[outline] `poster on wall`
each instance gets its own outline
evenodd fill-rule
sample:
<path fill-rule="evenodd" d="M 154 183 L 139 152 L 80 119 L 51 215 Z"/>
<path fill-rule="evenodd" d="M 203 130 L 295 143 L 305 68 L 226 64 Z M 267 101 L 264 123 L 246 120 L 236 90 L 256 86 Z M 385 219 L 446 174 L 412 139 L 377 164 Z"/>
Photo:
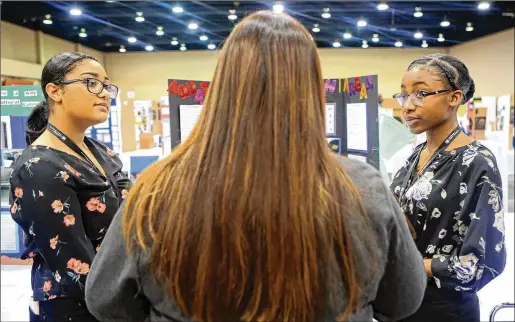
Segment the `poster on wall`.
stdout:
<path fill-rule="evenodd" d="M 332 136 L 336 135 L 336 116 L 335 118 L 336 110 L 336 103 L 327 103 L 326 105 L 325 118 L 326 125 L 325 130 L 327 136 Z"/>
<path fill-rule="evenodd" d="M 181 143 L 189 136 L 193 129 L 200 115 L 202 109 L 202 105 L 180 105 L 179 110 L 179 119 L 180 125 Z"/>
<path fill-rule="evenodd" d="M 357 151 L 368 152 L 368 144 L 367 121 L 367 110 L 366 103 L 350 103 L 346 105 L 347 107 L 347 138 L 348 150 L 353 151 Z"/>
<path fill-rule="evenodd" d="M 486 117 L 480 116 L 482 117 L 475 117 L 475 130 L 477 130 L 484 131 L 486 127 Z"/>
<path fill-rule="evenodd" d="M 14 116 L 28 116 L 36 105 L 44 99 L 44 98 L 40 85 L 27 85 L 23 86 L 1 86 L 1 115 Z"/>

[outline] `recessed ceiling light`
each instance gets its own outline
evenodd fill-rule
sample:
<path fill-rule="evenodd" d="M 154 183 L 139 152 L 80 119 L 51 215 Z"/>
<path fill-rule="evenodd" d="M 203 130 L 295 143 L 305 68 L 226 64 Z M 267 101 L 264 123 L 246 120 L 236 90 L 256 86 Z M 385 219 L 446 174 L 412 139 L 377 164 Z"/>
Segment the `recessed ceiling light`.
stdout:
<path fill-rule="evenodd" d="M 116 2 L 113 0 L 108 0 L 105 2 L 110 3 Z"/>
<path fill-rule="evenodd" d="M 70 14 L 74 16 L 80 16 L 82 13 L 83 12 L 79 9 L 77 8 L 73 8 L 70 10 Z"/>
<path fill-rule="evenodd" d="M 363 40 L 362 43 L 362 48 L 364 48 L 365 49 L 369 47 L 368 42 L 365 40 Z"/>
<path fill-rule="evenodd" d="M 154 49 L 155 48 L 151 45 L 147 45 L 145 48 L 146 51 L 153 51 Z"/>
<path fill-rule="evenodd" d="M 182 7 L 178 5 L 175 5 L 172 9 L 173 12 L 176 13 L 182 13 L 184 11 Z"/>
<path fill-rule="evenodd" d="M 126 52 L 126 50 L 124 46 L 122 44 L 119 49 L 120 52 L 122 53 Z"/>
<path fill-rule="evenodd" d="M 389 7 L 387 4 L 388 3 L 382 2 L 380 3 L 379 3 L 377 7 L 376 6 L 377 10 L 384 11 L 390 8 Z"/>
<path fill-rule="evenodd" d="M 415 34 L 414 32 L 414 38 L 419 39 L 423 38 L 423 33 L 419 31 L 418 30 Z"/>
<path fill-rule="evenodd" d="M 138 40 L 134 37 L 128 37 L 127 41 L 130 43 L 134 43 Z"/>
<path fill-rule="evenodd" d="M 466 31 L 470 32 L 474 30 L 474 28 L 471 22 L 467 22 L 467 24 Z"/>
<path fill-rule="evenodd" d="M 414 17 L 419 18 L 423 16 L 422 8 L 420 7 L 416 7 L 415 10 L 414 15 L 413 13 Z"/>
<path fill-rule="evenodd" d="M 79 35 L 79 37 L 84 38 L 88 37 L 87 36 L 87 34 L 85 28 L 81 28 Z"/>
<path fill-rule="evenodd" d="M 212 50 L 216 49 L 216 45 L 215 45 L 212 43 L 207 46 L 208 49 Z"/>
<path fill-rule="evenodd" d="M 229 12 L 228 19 L 231 20 L 235 20 L 237 19 L 236 10 L 232 9 L 230 9 Z"/>
<path fill-rule="evenodd" d="M 373 36 L 372 41 L 377 43 L 377 41 L 378 43 L 380 39 L 379 38 L 378 34 L 373 34 Z"/>
<path fill-rule="evenodd" d="M 488 2 L 483 1 L 478 4 L 478 9 L 481 10 L 486 10 L 490 8 L 490 3 Z"/>
<path fill-rule="evenodd" d="M 366 19 L 365 21 L 362 17 L 357 23 L 358 26 L 361 27 L 365 27 L 367 24 Z"/>
<path fill-rule="evenodd" d="M 423 48 L 427 48 L 428 46 L 427 41 L 425 40 L 423 40 L 421 46 Z"/>
<path fill-rule="evenodd" d="M 179 43 L 176 37 L 173 37 L 171 43 L 171 45 L 175 46 L 179 44 Z"/>
<path fill-rule="evenodd" d="M 330 10 L 329 8 L 324 8 L 323 11 L 322 16 L 321 14 L 322 18 L 329 19 L 331 17 Z"/>
<path fill-rule="evenodd" d="M 443 27 L 449 27 L 450 25 L 450 23 L 446 17 L 443 18 L 445 19 L 441 21 L 440 26 Z"/>
<path fill-rule="evenodd" d="M 162 26 L 158 26 L 157 28 L 156 35 L 160 36 L 164 35 L 163 27 Z"/>
<path fill-rule="evenodd" d="M 437 42 L 444 42 L 445 40 L 445 39 L 442 33 L 441 32 L 438 36 L 437 40 L 439 41 Z"/>
<path fill-rule="evenodd" d="M 50 25 L 54 22 L 51 20 L 51 16 L 52 15 L 48 14 L 46 15 L 45 16 L 45 20 L 44 18 L 43 23 L 47 25 Z"/>
<path fill-rule="evenodd" d="M 352 38 L 352 34 L 349 32 L 345 32 L 343 35 L 344 40 L 345 39 L 349 39 Z"/>
<path fill-rule="evenodd" d="M 208 40 L 208 36 L 206 35 L 202 35 L 198 38 L 202 41 L 207 41 Z"/>
<path fill-rule="evenodd" d="M 183 51 L 185 51 L 187 49 L 184 43 L 182 44 L 181 45 L 180 50 Z"/>
<path fill-rule="evenodd" d="M 315 34 L 316 33 L 320 32 L 319 24 L 314 24 L 312 30 Z"/>
<path fill-rule="evenodd" d="M 284 5 L 283 7 L 282 3 L 278 2 L 277 3 L 273 5 L 273 11 L 276 13 L 280 13 L 284 11 Z"/>
<path fill-rule="evenodd" d="M 188 26 L 189 29 L 194 30 L 198 28 L 198 24 L 193 22 L 194 23 L 190 23 Z"/>
<path fill-rule="evenodd" d="M 337 48 L 341 47 L 341 43 L 339 41 L 335 41 L 334 43 L 333 41 L 333 47 Z"/>
<path fill-rule="evenodd" d="M 136 15 L 138 16 L 134 19 L 138 22 L 144 22 L 145 20 L 144 16 L 143 18 L 143 13 L 141 12 L 137 12 Z"/>
<path fill-rule="evenodd" d="M 402 48 L 403 44 L 401 41 L 396 41 L 395 44 L 395 46 L 400 48 L 401 46 Z"/>

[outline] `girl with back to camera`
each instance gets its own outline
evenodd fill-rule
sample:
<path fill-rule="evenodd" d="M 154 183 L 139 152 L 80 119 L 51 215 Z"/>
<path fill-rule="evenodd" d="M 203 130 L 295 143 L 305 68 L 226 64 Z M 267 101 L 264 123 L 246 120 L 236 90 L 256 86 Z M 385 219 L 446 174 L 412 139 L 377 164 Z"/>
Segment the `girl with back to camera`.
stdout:
<path fill-rule="evenodd" d="M 371 320 L 374 314 L 378 320 L 395 320 L 412 314 L 419 307 L 426 281 L 421 256 L 417 252 L 402 213 L 377 172 L 365 164 L 338 157 L 328 149 L 324 133 L 324 113 L 325 103 L 322 74 L 316 47 L 309 33 L 299 22 L 287 15 L 264 11 L 250 15 L 239 23 L 225 42 L 198 122 L 191 135 L 166 158 L 145 170 L 128 197 L 126 208 L 118 213 L 94 262 L 86 287 L 87 302 L 93 314 L 101 321 L 299 321 Z"/>
<path fill-rule="evenodd" d="M 13 218 L 24 230 L 27 249 L 22 255 L 22 259 L 33 258 L 32 277 L 33 300 L 30 309 L 30 321 L 97 321 L 86 309 L 84 288 L 91 264 L 109 225 L 120 204 L 127 194 L 130 182 L 121 171 L 122 163 L 108 147 L 84 135 L 87 128 L 105 121 L 109 114 L 110 100 L 117 97 L 118 88 L 111 84 L 102 65 L 93 57 L 79 53 L 66 52 L 56 55 L 47 62 L 42 72 L 41 85 L 46 100 L 35 107 L 27 123 L 26 138 L 28 146 L 20 157 L 15 161 L 11 178 L 12 200 L 11 212 Z"/>
<path fill-rule="evenodd" d="M 457 107 L 473 97 L 475 86 L 466 66 L 455 57 L 443 54 L 434 54 L 415 60 L 404 74 L 401 87 L 402 93 L 395 95 L 403 109 L 405 119 L 411 131 L 416 134 L 427 132 L 427 142 L 418 146 L 403 168 L 396 174 L 391 187 L 409 221 L 414 227 L 416 244 L 422 255 L 429 280 L 423 303 L 418 312 L 405 321 L 456 321 L 471 322 L 480 320 L 479 303 L 476 293 L 503 271 L 506 261 L 506 251 L 504 243 L 504 227 L 501 179 L 494 155 L 486 148 L 461 132 L 457 119 Z"/>

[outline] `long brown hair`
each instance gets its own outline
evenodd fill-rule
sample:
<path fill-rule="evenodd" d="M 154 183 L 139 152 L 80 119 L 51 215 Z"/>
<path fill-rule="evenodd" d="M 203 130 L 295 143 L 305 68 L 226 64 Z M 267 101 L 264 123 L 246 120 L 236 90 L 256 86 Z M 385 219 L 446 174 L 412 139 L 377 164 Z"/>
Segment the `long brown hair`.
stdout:
<path fill-rule="evenodd" d="M 350 234 L 349 220 L 365 223 L 366 219 L 359 194 L 354 184 L 336 162 L 327 145 L 324 133 L 324 111 L 325 101 L 321 69 L 316 47 L 306 29 L 289 15 L 262 11 L 248 16 L 236 26 L 224 44 L 199 120 L 191 134 L 170 156 L 147 169 L 138 180 L 128 198 L 123 220 L 123 231 L 129 250 L 150 248 L 150 267 L 156 279 L 162 282 L 171 297 L 183 313 L 201 321 L 312 321 L 328 307 L 327 281 L 335 275 L 345 286 L 347 305 L 341 317 L 357 312 L 361 302 L 363 280 L 360 276 Z"/>

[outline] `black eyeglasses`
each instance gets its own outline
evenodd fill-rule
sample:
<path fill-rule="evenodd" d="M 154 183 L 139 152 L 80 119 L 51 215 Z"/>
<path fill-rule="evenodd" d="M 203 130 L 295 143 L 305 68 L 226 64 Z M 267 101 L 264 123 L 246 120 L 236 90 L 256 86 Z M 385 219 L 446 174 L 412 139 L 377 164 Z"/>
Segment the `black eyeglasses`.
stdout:
<path fill-rule="evenodd" d="M 453 91 L 453 89 L 443 89 L 445 90 L 441 90 L 430 92 L 423 91 L 421 90 L 417 91 L 410 94 L 402 93 L 400 93 L 393 95 L 393 98 L 397 99 L 397 100 L 401 106 L 401 107 L 405 107 L 408 101 L 409 98 L 415 106 L 419 107 L 424 105 L 425 98 L 429 96 L 435 95 L 451 91 Z"/>
<path fill-rule="evenodd" d="M 78 82 L 85 82 L 87 86 L 87 90 L 91 93 L 96 95 L 100 94 L 103 90 L 105 88 L 109 94 L 109 99 L 116 99 L 119 90 L 117 86 L 110 84 L 105 84 L 99 80 L 94 78 L 82 78 L 78 79 L 74 79 L 63 81 L 56 85 L 64 85 L 73 83 Z"/>

